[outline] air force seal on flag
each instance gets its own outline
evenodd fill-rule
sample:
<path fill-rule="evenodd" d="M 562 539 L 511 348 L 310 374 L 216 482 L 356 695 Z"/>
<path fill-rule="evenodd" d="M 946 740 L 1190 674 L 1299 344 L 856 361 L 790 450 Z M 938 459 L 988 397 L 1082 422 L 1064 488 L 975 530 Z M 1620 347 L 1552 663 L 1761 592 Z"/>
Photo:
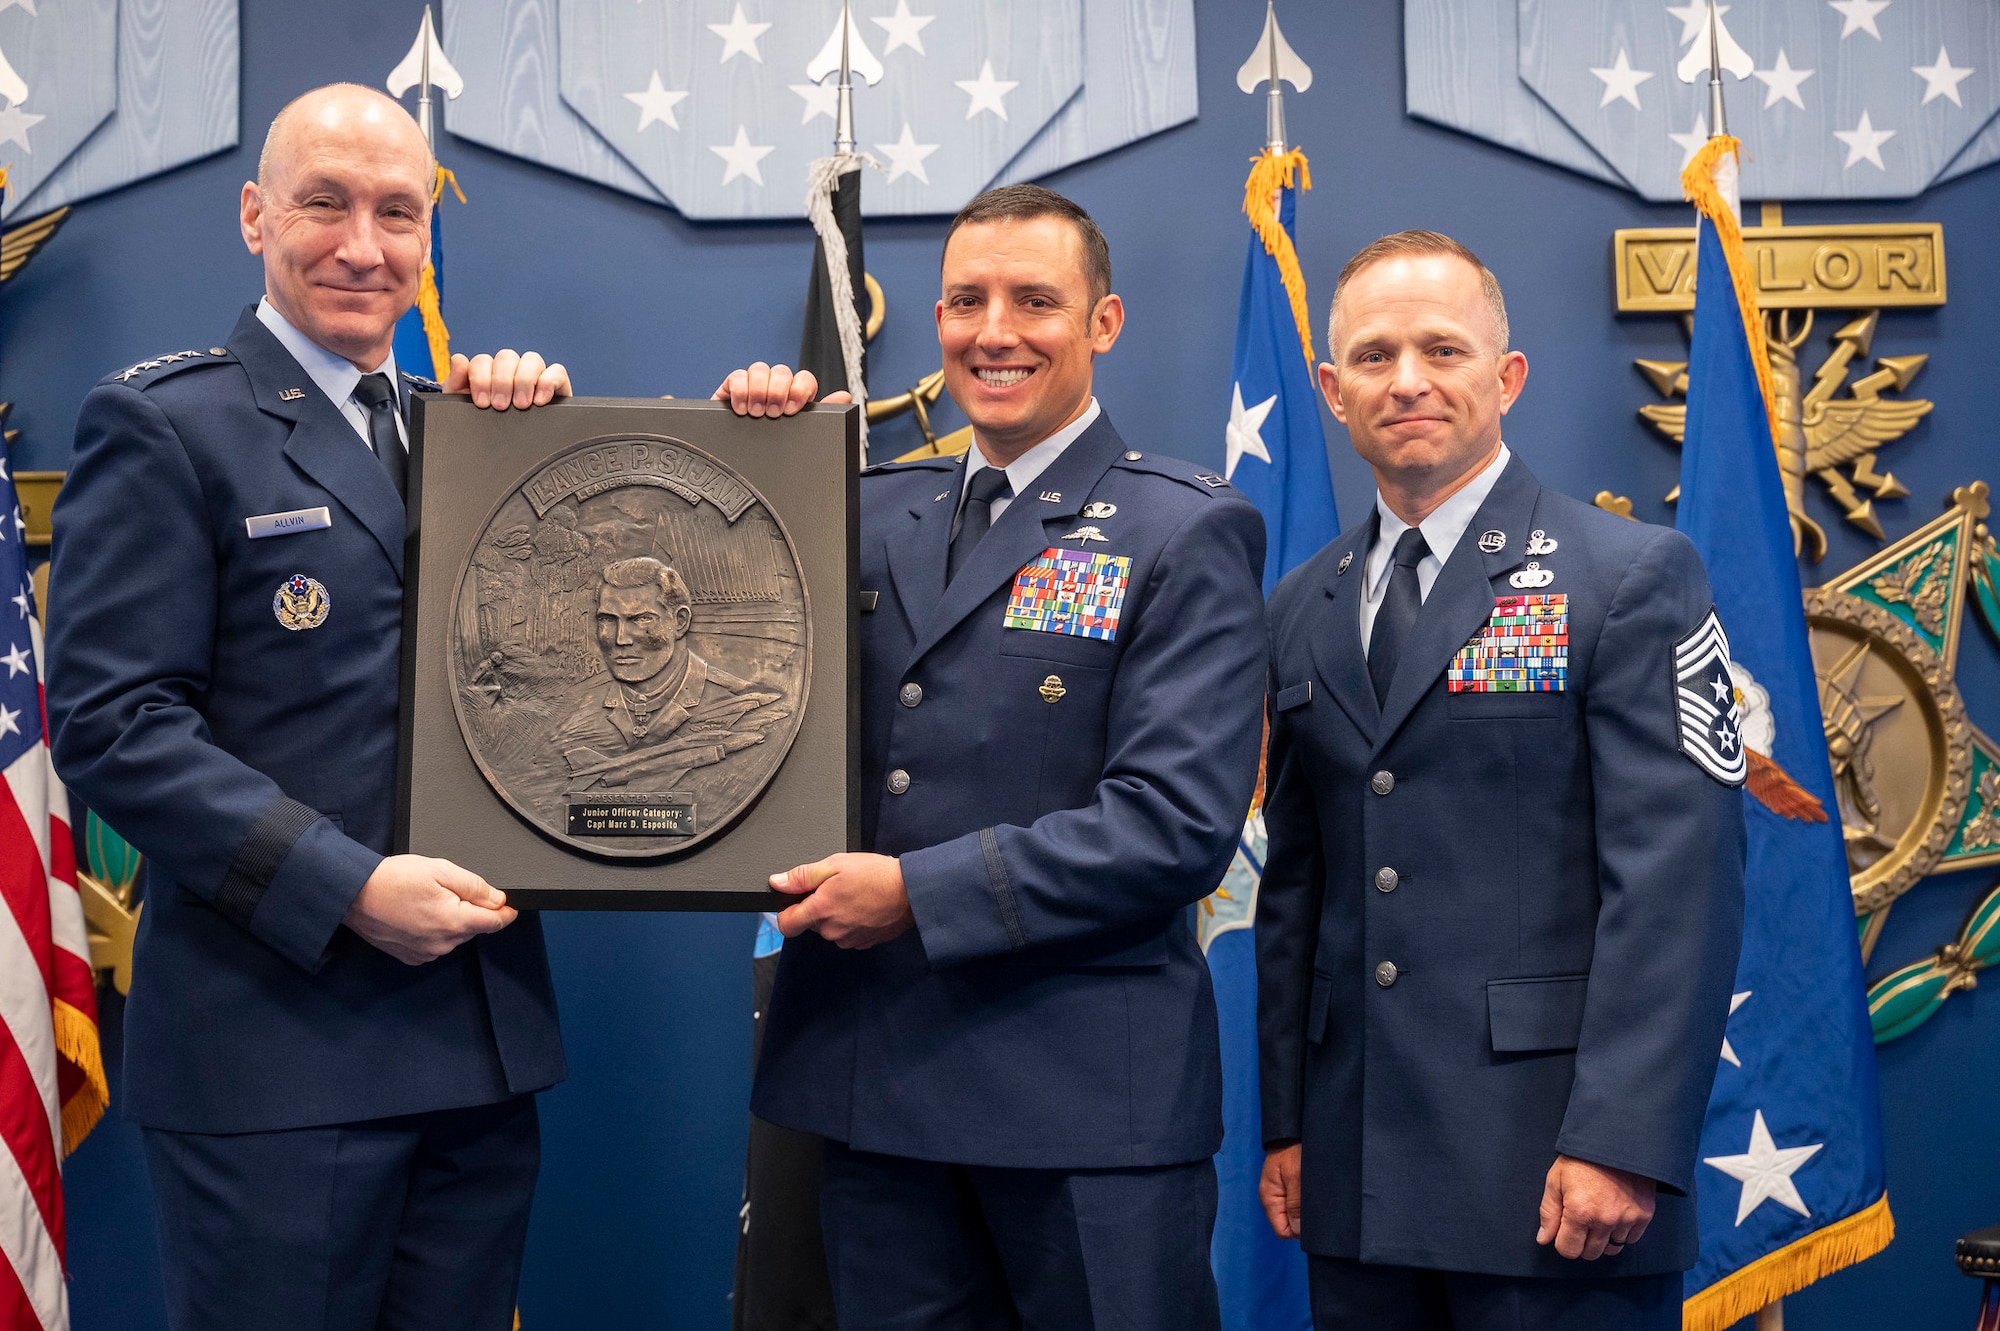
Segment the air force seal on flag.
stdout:
<path fill-rule="evenodd" d="M 1730 668 L 1728 639 L 1712 606 L 1701 622 L 1675 648 L 1675 695 L 1680 750 L 1707 774 L 1725 785 L 1742 786 L 1747 778 L 1748 764 L 1741 733 L 1742 713 Z"/>

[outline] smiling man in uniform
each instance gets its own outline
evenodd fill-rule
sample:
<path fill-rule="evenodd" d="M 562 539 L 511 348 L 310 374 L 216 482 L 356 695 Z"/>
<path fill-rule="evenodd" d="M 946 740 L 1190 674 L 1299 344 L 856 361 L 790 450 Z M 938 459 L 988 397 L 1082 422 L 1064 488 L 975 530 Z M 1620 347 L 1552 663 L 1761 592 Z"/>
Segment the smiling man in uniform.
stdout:
<path fill-rule="evenodd" d="M 336 84 L 302 95 L 274 118 L 253 180 L 240 191 L 240 237 L 263 262 L 264 292 L 223 345 L 172 353 L 109 376 L 82 404 L 72 467 L 55 510 L 48 706 L 55 763 L 66 783 L 146 856 L 145 902 L 125 1023 L 124 1113 L 141 1126 L 157 1212 L 167 1312 L 173 1331 L 503 1331 L 510 1326 L 539 1156 L 535 1095 L 565 1070 L 541 929 L 469 867 L 390 850 L 397 772 L 408 400 L 439 385 L 398 371 L 391 348 L 396 321 L 412 307 L 429 237 L 434 162 L 418 126 L 398 104 L 369 88 Z M 570 391 L 567 371 L 533 353 L 453 358 L 448 389 L 496 411 L 541 406 Z"/>
<path fill-rule="evenodd" d="M 1740 946 L 1744 834 L 1739 772 L 1717 768 L 1684 741 L 1676 659 L 1722 637 L 1696 551 L 1674 530 L 1628 522 L 1544 488 L 1500 436 L 1527 377 L 1494 276 L 1456 240 L 1417 230 L 1374 241 L 1346 265 L 1334 297 L 1322 391 L 1378 482 L 1372 515 L 1286 577 L 1273 595 L 1267 854 L 1256 917 L 1266 1209 L 1279 1236 L 1303 1239 L 1316 1326 L 1401 1331 L 1663 1331 L 1680 1326 L 1680 1274 L 1697 1256 L 1692 1170 Z"/>
<path fill-rule="evenodd" d="M 959 213 L 946 240 L 936 314 L 947 386 L 974 426 L 968 456 L 870 468 L 861 478 L 862 853 L 844 853 L 773 876 L 774 886 L 801 899 L 779 916 L 784 945 L 751 1107 L 762 1119 L 827 1137 L 823 1197 L 830 1275 L 843 1328 L 1215 1328 L 1219 1317 L 1207 1253 L 1215 1213 L 1220 1081 L 1214 996 L 1185 909 L 1211 891 L 1230 859 L 1255 780 L 1264 653 L 1259 592 L 1265 533 L 1258 512 L 1218 475 L 1119 436 L 1091 393 L 1093 361 L 1113 348 L 1124 320 L 1102 234 L 1076 204 L 1037 186 L 991 190 Z M 781 385 L 757 368 L 724 384 L 719 397 L 775 393 Z"/>

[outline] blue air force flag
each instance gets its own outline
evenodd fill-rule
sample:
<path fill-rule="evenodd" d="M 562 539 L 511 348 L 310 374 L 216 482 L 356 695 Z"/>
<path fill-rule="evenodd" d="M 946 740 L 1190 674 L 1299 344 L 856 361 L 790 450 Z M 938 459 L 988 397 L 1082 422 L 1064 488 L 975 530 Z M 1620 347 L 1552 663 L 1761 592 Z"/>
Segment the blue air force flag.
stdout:
<path fill-rule="evenodd" d="M 1289 182 L 1306 168 L 1303 153 L 1260 156 L 1245 192 L 1253 224 L 1239 310 L 1226 441 L 1226 470 L 1231 480 L 1262 509 L 1270 536 L 1264 590 L 1339 533 L 1313 374 L 1309 327 L 1305 319 L 1304 291 L 1290 237 L 1296 193 Z M 1233 1331 L 1304 1331 L 1310 1325 L 1303 1254 L 1297 1244 L 1276 1238 L 1258 1200 L 1257 1185 L 1264 1158 L 1257 1059 L 1255 951 L 1251 931 L 1265 846 L 1261 813 L 1253 810 L 1222 888 L 1204 904 L 1200 934 L 1210 964 L 1220 1019 L 1225 1139 L 1216 1161 L 1222 1194 L 1211 1251 L 1225 1326 Z"/>
<path fill-rule="evenodd" d="M 1722 778 L 1747 768 L 1747 907 L 1736 991 L 1701 1141 L 1698 1193 L 1701 1245 L 1698 1264 L 1686 1277 L 1685 1325 L 1693 1331 L 1718 1331 L 1788 1293 L 1882 1248 L 1892 1233 L 1885 1191 L 1874 1060 L 1845 850 L 1837 809 L 1787 509 L 1765 405 L 1731 277 L 1726 238 L 1706 216 L 1699 224 L 1697 294 L 1677 525 L 1700 550 L 1712 581 L 1720 626 L 1686 645 L 1684 686 L 1700 691 L 1721 636 L 1735 695 L 1682 709 L 1689 754 Z"/>

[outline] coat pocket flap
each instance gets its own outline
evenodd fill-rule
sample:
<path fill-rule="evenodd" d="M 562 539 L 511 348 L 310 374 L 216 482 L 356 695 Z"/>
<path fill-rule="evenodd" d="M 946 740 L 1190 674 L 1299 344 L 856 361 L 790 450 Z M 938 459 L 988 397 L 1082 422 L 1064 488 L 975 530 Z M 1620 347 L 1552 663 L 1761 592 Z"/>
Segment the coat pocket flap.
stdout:
<path fill-rule="evenodd" d="M 1571 1050 L 1577 1048 L 1585 1010 L 1588 976 L 1579 975 L 1492 980 L 1487 985 L 1492 1050 L 1502 1053 Z"/>
<path fill-rule="evenodd" d="M 1282 689 L 1275 695 L 1274 710 L 1283 711 L 1309 704 L 1312 697 L 1312 682 L 1308 680 Z"/>

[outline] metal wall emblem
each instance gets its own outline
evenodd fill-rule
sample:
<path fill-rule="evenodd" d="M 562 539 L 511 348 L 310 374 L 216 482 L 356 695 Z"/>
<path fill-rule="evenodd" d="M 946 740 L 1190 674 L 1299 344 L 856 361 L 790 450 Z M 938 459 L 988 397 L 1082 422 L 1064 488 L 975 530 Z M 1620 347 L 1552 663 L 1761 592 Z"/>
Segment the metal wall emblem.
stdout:
<path fill-rule="evenodd" d="M 1942 229 L 1935 224 L 1783 227 L 1780 207 L 1766 203 L 1763 226 L 1745 227 L 1745 247 L 1754 269 L 1759 307 L 1764 313 L 1778 419 L 1776 446 L 1797 548 L 1814 562 L 1826 554 L 1826 532 L 1806 510 L 1806 478 L 1818 480 L 1847 521 L 1879 540 L 1886 538 L 1874 501 L 1905 497 L 1910 492 L 1892 473 L 1875 469 L 1879 450 L 1905 436 L 1934 406 L 1929 400 L 1891 396 L 1910 386 L 1929 358 L 1925 355 L 1879 357 L 1873 370 L 1850 380 L 1854 367 L 1871 355 L 1880 308 L 1942 305 L 1946 296 Z M 1614 236 L 1614 260 L 1619 312 L 1686 312 L 1693 308 L 1694 230 L 1682 229 L 1623 229 Z M 1832 333 L 1832 346 L 1807 384 L 1800 355 L 1815 325 L 1814 309 L 1859 311 Z M 1634 364 L 1664 399 L 1687 393 L 1686 363 L 1640 359 Z M 1686 404 L 1668 401 L 1641 406 L 1640 416 L 1677 445 L 1684 436 Z"/>
<path fill-rule="evenodd" d="M 763 790 L 786 757 L 806 706 L 811 645 L 806 591 L 791 538 L 761 495 L 735 471 L 699 448 L 662 435 L 594 438 L 553 456 L 506 492 L 474 542 L 458 585 L 451 634 L 453 700 L 463 738 L 481 772 L 506 803 L 550 837 L 593 854 L 624 858 L 666 855 L 692 848 L 728 826 Z"/>

